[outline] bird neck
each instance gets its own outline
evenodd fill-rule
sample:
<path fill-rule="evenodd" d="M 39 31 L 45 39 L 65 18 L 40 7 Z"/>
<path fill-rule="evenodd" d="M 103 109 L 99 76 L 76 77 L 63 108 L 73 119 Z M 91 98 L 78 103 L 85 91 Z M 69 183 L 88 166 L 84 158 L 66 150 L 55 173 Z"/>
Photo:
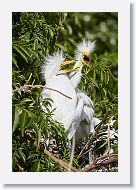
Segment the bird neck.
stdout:
<path fill-rule="evenodd" d="M 77 87 L 79 84 L 81 80 L 81 73 L 83 65 L 81 61 L 77 61 L 73 68 L 73 69 L 77 69 L 78 71 L 77 72 L 75 71 L 71 73 L 70 73 L 69 77 L 73 86 L 75 87 L 73 88 L 77 88 Z"/>

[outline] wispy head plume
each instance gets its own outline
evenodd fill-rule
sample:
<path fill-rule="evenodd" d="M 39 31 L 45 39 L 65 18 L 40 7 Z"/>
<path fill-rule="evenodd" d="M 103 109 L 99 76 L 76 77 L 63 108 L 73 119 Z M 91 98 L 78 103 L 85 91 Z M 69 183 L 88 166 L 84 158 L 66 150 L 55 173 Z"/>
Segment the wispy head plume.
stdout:
<path fill-rule="evenodd" d="M 59 71 L 62 63 L 65 59 L 61 50 L 58 50 L 58 51 L 52 54 L 47 55 L 45 58 L 44 64 L 41 67 L 41 74 L 44 80 L 46 80 L 54 75 L 58 74 Z"/>
<path fill-rule="evenodd" d="M 90 53 L 94 51 L 95 49 L 95 44 L 94 40 L 93 42 L 89 40 L 84 40 L 80 42 L 79 42 L 77 46 L 77 48 L 75 52 L 75 56 L 78 61 L 81 57 L 82 56 L 82 52 L 89 52 Z"/>

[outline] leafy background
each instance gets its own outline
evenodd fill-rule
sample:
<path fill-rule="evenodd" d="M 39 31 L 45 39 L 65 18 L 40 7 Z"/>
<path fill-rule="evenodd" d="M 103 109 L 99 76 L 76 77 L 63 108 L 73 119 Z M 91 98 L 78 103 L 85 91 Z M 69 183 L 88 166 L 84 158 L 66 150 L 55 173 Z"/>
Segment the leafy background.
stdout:
<path fill-rule="evenodd" d="M 12 35 L 13 39 L 12 44 L 12 80 L 13 90 L 25 84 L 40 84 L 44 85 L 44 82 L 40 75 L 40 68 L 44 61 L 44 56 L 50 53 L 55 52 L 58 48 L 62 49 L 67 59 L 74 59 L 74 51 L 78 42 L 85 38 L 97 41 L 96 42 L 96 48 L 92 58 L 92 66 L 89 68 L 84 68 L 80 87 L 92 100 L 94 104 L 95 116 L 102 120 L 107 110 L 111 110 L 106 120 L 107 124 L 112 116 L 116 121 L 113 126 L 116 131 L 118 128 L 118 50 L 118 17 L 117 13 L 67 13 L 49 13 L 39 12 L 35 13 L 23 12 L 14 12 L 12 16 Z M 13 171 L 20 172 L 27 171 L 31 172 L 42 171 L 66 171 L 44 154 L 29 141 L 26 136 L 28 133 L 36 142 L 38 146 L 40 144 L 41 134 L 46 139 L 48 139 L 51 133 L 59 145 L 60 143 L 63 150 L 60 155 L 60 158 L 68 162 L 70 158 L 66 147 L 67 135 L 62 125 L 51 118 L 52 112 L 49 111 L 46 115 L 40 109 L 41 94 L 42 88 L 36 88 L 30 92 L 28 91 L 18 91 L 13 94 L 12 102 L 13 136 L 12 140 L 13 162 Z M 96 145 L 95 154 L 97 156 L 103 155 L 108 149 L 107 138 L 107 125 L 104 125 L 99 134 L 100 138 Z M 117 153 L 118 145 L 116 136 L 111 142 L 110 151 Z M 116 167 L 109 166 L 106 171 L 117 171 Z M 75 159 L 74 164 L 77 168 L 81 168 L 81 165 Z M 46 100 L 45 104 L 47 108 L 51 105 L 51 100 Z M 76 151 L 75 154 L 79 155 Z"/>

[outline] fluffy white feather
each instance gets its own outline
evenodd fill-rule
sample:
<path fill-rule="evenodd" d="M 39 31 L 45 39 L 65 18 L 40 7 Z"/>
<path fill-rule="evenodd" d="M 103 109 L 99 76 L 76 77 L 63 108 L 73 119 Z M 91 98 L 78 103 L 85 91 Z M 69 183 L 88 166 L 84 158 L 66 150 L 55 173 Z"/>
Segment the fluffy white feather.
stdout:
<path fill-rule="evenodd" d="M 80 60 L 82 56 L 82 53 L 85 52 L 93 52 L 95 48 L 95 42 L 93 42 L 89 40 L 84 40 L 80 42 L 79 42 L 76 50 L 75 53 L 76 60 Z"/>
<path fill-rule="evenodd" d="M 54 91 L 47 89 L 43 89 L 42 94 L 42 99 L 44 99 L 49 98 L 53 100 L 51 109 L 55 109 L 54 110 L 52 118 L 63 124 L 67 132 L 73 125 L 72 124 L 74 118 L 73 117 L 76 112 L 78 116 L 77 98 L 75 90 L 71 82 L 66 74 L 56 75 L 60 73 L 60 68 L 61 64 L 64 60 L 65 59 L 62 53 L 63 52 L 58 51 L 58 52 L 52 55 L 47 56 L 45 59 L 45 63 L 42 67 L 42 74 L 46 82 L 46 87 L 57 90 L 57 91 L 61 92 L 66 95 L 72 98 L 70 99 L 55 91 Z M 46 108 L 41 104 L 41 107 L 44 112 L 46 112 Z M 72 138 L 73 132 L 71 136 L 68 131 L 68 135 L 69 139 Z M 76 127 L 73 129 L 76 130 Z"/>
<path fill-rule="evenodd" d="M 44 80 L 47 81 L 47 80 L 52 78 L 53 75 L 54 77 L 54 75 L 59 73 L 60 68 L 61 64 L 65 59 L 65 57 L 63 55 L 62 51 L 60 51 L 58 50 L 57 52 L 51 55 L 46 56 L 45 59 L 45 63 L 46 64 L 42 65 L 41 70 L 41 74 Z"/>
<path fill-rule="evenodd" d="M 78 88 L 77 88 L 80 82 L 81 78 L 81 73 L 83 65 L 82 61 L 83 53 L 89 54 L 94 51 L 95 47 L 95 42 L 90 41 L 86 40 L 82 40 L 84 41 L 79 42 L 76 50 L 75 51 L 75 59 L 77 60 L 75 65 L 74 65 L 73 69 L 78 68 L 79 68 L 78 72 L 72 72 L 69 76 L 70 80 L 76 91 L 77 99 L 77 105 L 79 101 L 80 102 L 84 102 L 82 104 L 82 108 L 80 108 L 80 116 L 78 113 L 78 117 L 77 122 L 78 126 L 75 134 L 76 140 L 81 139 L 85 137 L 88 137 L 89 133 L 94 131 L 94 126 L 98 124 L 101 121 L 97 118 L 94 118 L 93 116 L 94 112 L 93 107 L 93 103 L 91 99 L 82 91 Z M 76 116 L 75 117 L 76 119 Z"/>
<path fill-rule="evenodd" d="M 81 75 L 82 75 L 81 73 L 83 65 L 82 61 L 83 53 L 84 52 L 89 54 L 94 51 L 95 47 L 95 42 L 93 42 L 88 40 L 84 40 L 80 42 L 79 42 L 76 50 L 75 51 L 75 56 L 76 62 L 73 68 L 73 69 L 77 69 L 78 67 L 79 71 L 78 72 L 74 72 L 70 73 L 69 77 L 71 81 L 71 82 L 75 88 L 78 86 L 81 80 Z"/>

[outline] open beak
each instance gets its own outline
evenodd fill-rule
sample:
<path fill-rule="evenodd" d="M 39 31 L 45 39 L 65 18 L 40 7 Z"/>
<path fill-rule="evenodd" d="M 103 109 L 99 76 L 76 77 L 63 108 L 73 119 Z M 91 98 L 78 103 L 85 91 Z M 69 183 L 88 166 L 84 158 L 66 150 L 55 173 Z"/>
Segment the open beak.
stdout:
<path fill-rule="evenodd" d="M 88 65 L 90 64 L 90 55 L 84 55 L 83 58 L 83 64 Z"/>
<path fill-rule="evenodd" d="M 60 75 L 66 73 L 74 72 L 78 72 L 78 69 L 63 69 L 63 66 L 73 64 L 75 64 L 76 61 L 74 60 L 70 60 L 72 61 L 65 61 L 61 63 L 61 69 L 58 75 Z"/>
<path fill-rule="evenodd" d="M 74 64 L 75 64 L 76 61 L 74 60 L 70 60 L 72 61 L 63 61 L 61 65 L 61 67 L 65 65 Z"/>
<path fill-rule="evenodd" d="M 56 75 L 59 75 L 72 72 L 78 72 L 78 69 L 63 69 L 65 70 L 60 70 L 58 74 Z"/>

